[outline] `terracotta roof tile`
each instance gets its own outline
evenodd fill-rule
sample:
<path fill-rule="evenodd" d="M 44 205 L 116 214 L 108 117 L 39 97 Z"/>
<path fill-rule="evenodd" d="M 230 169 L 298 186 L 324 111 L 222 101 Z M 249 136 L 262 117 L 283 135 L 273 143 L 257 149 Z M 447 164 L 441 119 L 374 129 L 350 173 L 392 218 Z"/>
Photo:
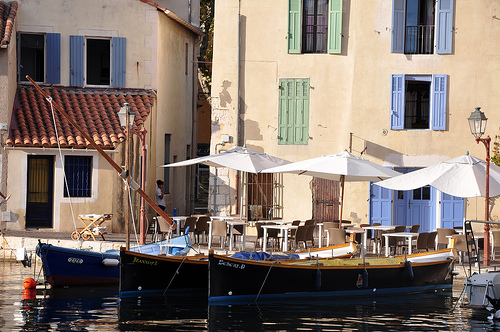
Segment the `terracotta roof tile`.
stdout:
<path fill-rule="evenodd" d="M 0 1 L 0 47 L 5 48 L 9 43 L 11 39 L 13 31 L 14 26 L 14 22 L 17 11 L 18 5 L 17 1 L 8 2 Z"/>
<path fill-rule="evenodd" d="M 59 87 L 44 87 L 44 91 L 51 96 L 56 103 L 84 130 L 93 138 L 96 143 L 104 149 L 114 149 L 116 145 L 125 140 L 125 134 L 120 126 L 117 114 L 123 104 L 127 101 L 136 114 L 133 129 L 137 129 L 143 124 L 150 112 L 151 98 L 148 91 L 144 90 L 125 91 L 119 90 L 94 90 Z M 8 138 L 5 145 L 19 147 L 58 147 L 58 141 L 62 148 L 93 148 L 88 141 L 55 109 L 53 117 L 49 102 L 32 86 L 19 84 Z"/>

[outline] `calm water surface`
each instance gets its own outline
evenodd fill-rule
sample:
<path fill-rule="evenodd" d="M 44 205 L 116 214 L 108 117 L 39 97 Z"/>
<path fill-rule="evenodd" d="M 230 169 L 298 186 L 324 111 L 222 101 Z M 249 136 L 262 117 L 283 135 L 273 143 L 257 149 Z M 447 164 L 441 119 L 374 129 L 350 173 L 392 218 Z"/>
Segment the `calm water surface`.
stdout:
<path fill-rule="evenodd" d="M 469 310 L 454 306 L 462 290 L 463 282 L 458 282 L 452 291 L 396 297 L 380 297 L 376 299 L 340 299 L 325 301 L 280 302 L 234 305 L 208 305 L 205 294 L 188 294 L 164 297 L 119 300 L 117 288 L 79 288 L 45 289 L 38 287 L 35 299 L 23 299 L 22 281 L 27 277 L 41 278 L 39 266 L 23 267 L 21 263 L 0 261 L 0 331 L 200 331 L 278 331 L 301 330 L 328 331 L 467 331 L 500 330 L 500 323 L 492 323 L 480 316 L 474 316 Z"/>

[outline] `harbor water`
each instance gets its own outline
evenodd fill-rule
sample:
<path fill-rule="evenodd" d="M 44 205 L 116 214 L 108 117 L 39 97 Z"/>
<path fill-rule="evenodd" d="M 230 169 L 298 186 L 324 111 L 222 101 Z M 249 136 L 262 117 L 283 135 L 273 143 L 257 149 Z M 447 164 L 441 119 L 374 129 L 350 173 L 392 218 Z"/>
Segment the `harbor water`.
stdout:
<path fill-rule="evenodd" d="M 39 284 L 35 294 L 23 293 L 23 279 L 31 277 L 39 281 L 44 279 L 39 266 L 24 267 L 21 263 L 13 261 L 0 261 L 0 331 L 208 331 L 292 331 L 296 330 L 337 331 L 479 331 L 500 329 L 500 323 L 487 320 L 485 315 L 473 314 L 470 310 L 456 305 L 462 291 L 464 279 L 458 277 L 452 290 L 421 294 L 371 298 L 339 298 L 324 300 L 258 302 L 249 304 L 227 305 L 208 305 L 206 294 L 181 294 L 149 298 L 119 299 L 117 287 L 102 287 L 46 288 Z"/>

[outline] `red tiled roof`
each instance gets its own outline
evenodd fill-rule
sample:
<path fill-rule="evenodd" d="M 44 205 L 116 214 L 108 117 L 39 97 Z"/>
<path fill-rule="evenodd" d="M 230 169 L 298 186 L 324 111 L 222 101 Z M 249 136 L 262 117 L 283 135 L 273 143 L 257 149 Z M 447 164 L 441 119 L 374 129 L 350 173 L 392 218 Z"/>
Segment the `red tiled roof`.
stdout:
<path fill-rule="evenodd" d="M 5 48 L 9 44 L 12 34 L 14 22 L 18 6 L 18 2 L 14 1 L 8 3 L 6 2 L 0 1 L 0 47 Z"/>
<path fill-rule="evenodd" d="M 77 124 L 87 132 L 102 149 L 113 149 L 116 145 L 125 140 L 126 136 L 119 123 L 118 113 L 125 102 L 127 101 L 136 114 L 133 131 L 143 124 L 150 112 L 150 108 L 153 104 L 153 98 L 148 91 L 144 90 L 135 91 L 82 89 L 59 87 L 46 87 L 42 89 L 52 97 L 54 102 L 58 104 Z M 17 147 L 58 147 L 58 139 L 61 148 L 93 148 L 88 141 L 54 108 L 56 125 L 55 129 L 50 103 L 33 86 L 19 85 L 6 145 Z"/>

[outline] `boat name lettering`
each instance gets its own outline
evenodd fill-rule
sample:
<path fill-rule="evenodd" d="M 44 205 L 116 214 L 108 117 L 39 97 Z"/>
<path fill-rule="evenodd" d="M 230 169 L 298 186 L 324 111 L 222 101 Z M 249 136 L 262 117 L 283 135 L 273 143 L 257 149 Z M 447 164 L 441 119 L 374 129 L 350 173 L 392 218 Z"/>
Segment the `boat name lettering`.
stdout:
<path fill-rule="evenodd" d="M 157 261 L 154 261 L 142 259 L 138 259 L 137 257 L 134 257 L 133 263 L 137 263 L 149 265 L 157 265 Z"/>
<path fill-rule="evenodd" d="M 68 260 L 69 263 L 79 264 L 83 264 L 84 261 L 81 258 L 69 257 Z"/>
<path fill-rule="evenodd" d="M 221 260 L 220 259 L 218 265 L 221 265 L 234 268 L 241 269 L 245 269 L 245 264 L 235 263 L 227 261 Z"/>

